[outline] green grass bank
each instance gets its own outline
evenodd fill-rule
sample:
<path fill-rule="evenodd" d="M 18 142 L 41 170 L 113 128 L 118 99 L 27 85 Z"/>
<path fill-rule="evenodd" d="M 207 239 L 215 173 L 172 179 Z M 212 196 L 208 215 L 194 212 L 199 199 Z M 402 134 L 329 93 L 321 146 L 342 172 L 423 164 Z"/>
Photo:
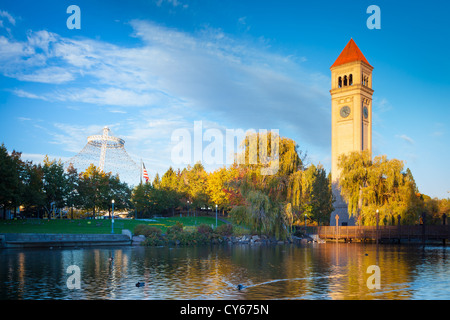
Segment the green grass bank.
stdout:
<path fill-rule="evenodd" d="M 49 220 L 41 219 L 24 219 L 22 220 L 0 220 L 0 233 L 41 233 L 64 234 L 110 234 L 112 230 L 112 223 L 110 219 L 82 219 L 78 220 L 62 219 L 53 219 Z M 137 225 L 144 224 L 159 228 L 164 234 L 167 230 L 167 228 L 173 226 L 178 222 L 182 223 L 184 227 L 195 227 L 204 224 L 215 226 L 216 222 L 215 217 L 169 217 L 167 218 L 155 218 L 150 220 L 118 219 L 114 219 L 114 233 L 121 233 L 123 229 L 129 229 L 132 233 Z M 218 227 L 226 222 L 218 220 Z"/>

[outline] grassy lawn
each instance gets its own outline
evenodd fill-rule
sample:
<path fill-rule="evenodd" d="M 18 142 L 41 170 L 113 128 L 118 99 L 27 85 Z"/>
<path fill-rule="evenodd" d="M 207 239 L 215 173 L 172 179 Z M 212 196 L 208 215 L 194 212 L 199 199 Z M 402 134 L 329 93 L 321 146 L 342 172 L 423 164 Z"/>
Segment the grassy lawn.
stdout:
<path fill-rule="evenodd" d="M 52 220 L 34 219 L 25 219 L 23 220 L 0 220 L 0 233 L 56 233 L 79 234 L 107 234 L 111 233 L 111 220 L 107 219 L 89 220 L 84 219 L 80 220 L 56 219 Z M 114 219 L 114 232 L 120 234 L 123 229 L 127 229 L 133 232 L 135 226 L 139 224 L 145 224 L 157 227 L 162 229 L 163 233 L 167 231 L 167 227 L 174 225 L 177 221 L 183 223 L 183 226 L 197 226 L 204 223 L 215 226 L 216 221 L 215 217 L 170 217 L 168 218 L 155 218 L 154 221 L 119 219 Z M 218 225 L 225 224 L 219 220 Z"/>

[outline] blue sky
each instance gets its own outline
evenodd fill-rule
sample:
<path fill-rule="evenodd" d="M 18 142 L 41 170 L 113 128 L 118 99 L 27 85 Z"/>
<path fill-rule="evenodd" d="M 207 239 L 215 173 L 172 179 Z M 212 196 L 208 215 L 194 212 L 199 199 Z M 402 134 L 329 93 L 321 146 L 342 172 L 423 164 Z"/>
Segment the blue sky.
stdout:
<path fill-rule="evenodd" d="M 9 148 L 23 152 L 23 158 L 39 162 L 47 154 L 52 158 L 67 160 L 82 149 L 88 136 L 99 132 L 105 126 L 109 126 L 113 133 L 126 141 L 125 148 L 135 161 L 143 160 L 152 177 L 157 171 L 161 176 L 169 166 L 182 167 L 187 165 L 174 164 L 172 154 L 174 143 L 171 139 L 174 130 L 185 128 L 192 132 L 195 121 L 202 121 L 203 130 L 279 129 L 280 135 L 294 139 L 302 150 L 308 153 L 308 161 L 330 170 L 331 137 L 330 66 L 352 36 L 373 67 L 373 154 L 404 160 L 413 173 L 420 191 L 433 197 L 448 198 L 450 189 L 450 171 L 448 167 L 450 156 L 449 137 L 450 103 L 447 95 L 450 90 L 450 27 L 447 22 L 450 6 L 447 2 L 435 0 L 425 2 L 395 1 L 226 1 L 151 0 L 119 1 L 21 1 L 1 0 L 0 7 L 0 139 Z M 381 30 L 367 29 L 367 7 L 374 4 L 381 8 Z M 68 29 L 66 8 L 73 3 L 81 8 L 81 29 Z"/>

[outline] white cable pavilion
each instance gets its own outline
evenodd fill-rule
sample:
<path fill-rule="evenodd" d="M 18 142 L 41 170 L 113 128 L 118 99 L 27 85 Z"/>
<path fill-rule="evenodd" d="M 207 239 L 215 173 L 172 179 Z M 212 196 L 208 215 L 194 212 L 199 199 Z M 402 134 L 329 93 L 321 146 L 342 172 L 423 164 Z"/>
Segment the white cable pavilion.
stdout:
<path fill-rule="evenodd" d="M 85 171 L 92 163 L 105 173 L 111 172 L 114 175 L 118 174 L 121 181 L 129 184 L 130 186 L 140 184 L 141 167 L 129 156 L 124 147 L 125 141 L 120 138 L 112 136 L 111 131 L 108 127 L 104 127 L 102 131 L 98 134 L 89 136 L 87 139 L 87 143 L 83 149 L 76 155 L 67 161 L 65 163 L 65 170 L 71 164 L 77 169 L 78 173 Z"/>

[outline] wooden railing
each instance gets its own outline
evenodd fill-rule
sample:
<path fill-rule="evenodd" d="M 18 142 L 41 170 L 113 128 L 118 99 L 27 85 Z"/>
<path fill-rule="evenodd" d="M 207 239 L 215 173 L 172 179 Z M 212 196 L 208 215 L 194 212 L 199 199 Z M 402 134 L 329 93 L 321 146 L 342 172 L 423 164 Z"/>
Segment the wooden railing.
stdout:
<path fill-rule="evenodd" d="M 450 225 L 414 225 L 412 226 L 404 225 L 398 226 L 333 226 L 307 227 L 307 233 L 312 234 L 318 234 L 321 239 L 342 239 L 351 241 L 354 240 L 381 240 L 385 239 L 394 240 L 401 240 L 405 239 L 412 240 L 442 240 L 449 239 L 450 231 Z"/>

